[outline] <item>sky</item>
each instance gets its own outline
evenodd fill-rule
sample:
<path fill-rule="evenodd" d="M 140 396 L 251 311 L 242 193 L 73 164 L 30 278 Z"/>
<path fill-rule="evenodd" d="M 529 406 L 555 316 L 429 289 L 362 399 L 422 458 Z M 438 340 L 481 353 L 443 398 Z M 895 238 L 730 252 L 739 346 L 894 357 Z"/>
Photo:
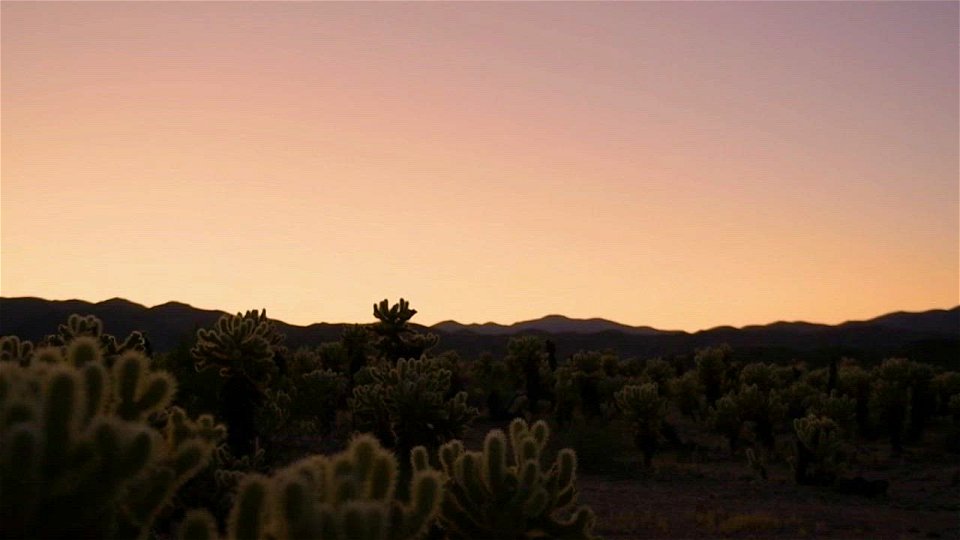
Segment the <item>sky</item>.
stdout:
<path fill-rule="evenodd" d="M 0 187 L 0 294 L 97 301 L 119 296 L 150 306 L 174 300 L 226 312 L 265 307 L 271 317 L 293 323 L 371 321 L 373 302 L 404 297 L 419 311 L 414 321 L 513 322 L 555 313 L 682 330 L 794 320 L 833 323 L 896 311 L 952 307 L 960 303 L 960 88 L 957 2 L 823 3 L 790 2 L 642 3 L 24 3 L 2 2 L 2 183 Z"/>

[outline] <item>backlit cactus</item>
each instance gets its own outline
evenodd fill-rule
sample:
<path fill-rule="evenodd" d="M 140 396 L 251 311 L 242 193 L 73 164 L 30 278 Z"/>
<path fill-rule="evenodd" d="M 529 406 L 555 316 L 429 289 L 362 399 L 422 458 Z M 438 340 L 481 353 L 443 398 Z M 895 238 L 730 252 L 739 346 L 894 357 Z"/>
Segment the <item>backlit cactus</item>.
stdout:
<path fill-rule="evenodd" d="M 384 365 L 370 370 L 371 383 L 355 387 L 350 402 L 357 431 L 373 432 L 385 446 L 396 448 L 404 454 L 417 445 L 434 449 L 449 440 L 462 436 L 463 430 L 477 416 L 477 410 L 467 404 L 467 392 L 460 392 L 450 399 L 446 397 L 450 385 L 451 371 L 441 368 L 436 360 L 424 358 L 411 360 L 401 359 L 394 365 Z"/>
<path fill-rule="evenodd" d="M 576 506 L 576 454 L 570 449 L 561 450 L 553 464 L 546 471 L 543 454 L 550 432 L 545 422 L 539 421 L 530 427 L 523 419 L 515 419 L 510 425 L 509 440 L 501 430 L 492 430 L 486 437 L 482 452 L 466 451 L 460 441 L 449 442 L 440 449 L 440 460 L 447 479 L 440 519 L 445 533 L 452 539 L 482 539 L 559 538 L 582 539 L 593 538 L 594 514 L 587 506 Z"/>
<path fill-rule="evenodd" d="M 0 362 L 15 362 L 21 365 L 27 365 L 33 353 L 33 342 L 22 340 L 17 336 L 4 336 L 0 338 Z"/>
<path fill-rule="evenodd" d="M 179 408 L 170 410 L 163 433 L 151 428 L 146 420 L 169 404 L 176 388 L 171 377 L 163 372 L 151 372 L 148 360 L 140 352 L 126 351 L 108 370 L 97 337 L 78 335 L 69 340 L 65 353 L 54 347 L 38 349 L 28 367 L 10 362 L 0 363 L 0 494 L 0 530 L 6 538 L 69 538 L 78 537 L 125 538 L 143 535 L 180 485 L 203 467 L 225 430 L 208 415 L 192 422 Z"/>
<path fill-rule="evenodd" d="M 243 375 L 253 380 L 265 382 L 277 375 L 277 367 L 274 361 L 275 354 L 284 341 L 284 336 L 275 329 L 273 323 L 267 319 L 265 311 L 259 312 L 252 310 L 243 314 L 225 315 L 219 318 L 213 329 L 201 329 L 197 331 L 197 343 L 191 351 L 199 371 L 213 365 L 218 367 L 222 376 Z"/>
<path fill-rule="evenodd" d="M 414 450 L 414 470 L 408 491 L 410 500 L 402 500 L 397 496 L 398 464 L 394 455 L 381 447 L 376 439 L 369 435 L 360 435 L 353 440 L 345 452 L 331 457 L 315 456 L 304 459 L 267 477 L 259 475 L 249 475 L 243 482 L 228 521 L 227 536 L 230 540 L 288 539 L 339 540 L 410 540 L 422 537 L 437 515 L 443 495 L 443 475 L 426 467 L 426 451 L 421 448 Z M 188 515 L 181 529 L 181 539 L 217 539 L 213 518 L 203 512 L 195 512 Z"/>
<path fill-rule="evenodd" d="M 409 302 L 401 298 L 397 304 L 390 305 L 389 301 L 385 299 L 373 306 L 373 313 L 378 322 L 369 326 L 371 332 L 377 337 L 375 345 L 381 357 L 391 362 L 395 362 L 402 358 L 419 358 L 428 350 L 437 344 L 439 337 L 434 334 L 418 332 L 409 326 L 409 321 L 418 312 L 409 307 Z"/>
<path fill-rule="evenodd" d="M 93 315 L 82 316 L 77 314 L 73 314 L 68 317 L 67 323 L 59 325 L 57 334 L 49 335 L 41 341 L 41 346 L 65 348 L 74 340 L 81 337 L 89 337 L 94 339 L 100 347 L 104 360 L 109 364 L 117 357 L 126 352 L 147 352 L 148 345 L 145 336 L 139 331 L 132 332 L 127 338 L 121 340 L 112 335 L 104 333 L 102 321 Z"/>
<path fill-rule="evenodd" d="M 842 463 L 841 455 L 842 443 L 841 430 L 834 421 L 828 418 L 814 415 L 809 415 L 804 418 L 794 420 L 793 425 L 797 440 L 796 448 L 797 452 L 794 458 L 795 481 L 799 484 L 829 485 L 834 481 Z"/>
<path fill-rule="evenodd" d="M 667 400 L 659 395 L 657 383 L 646 383 L 641 385 L 634 385 L 626 386 L 620 391 L 615 394 L 615 400 L 617 405 L 631 423 L 633 427 L 636 446 L 643 452 L 645 466 L 651 466 L 652 458 L 658 447 L 658 440 L 661 435 L 661 429 L 665 420 Z"/>

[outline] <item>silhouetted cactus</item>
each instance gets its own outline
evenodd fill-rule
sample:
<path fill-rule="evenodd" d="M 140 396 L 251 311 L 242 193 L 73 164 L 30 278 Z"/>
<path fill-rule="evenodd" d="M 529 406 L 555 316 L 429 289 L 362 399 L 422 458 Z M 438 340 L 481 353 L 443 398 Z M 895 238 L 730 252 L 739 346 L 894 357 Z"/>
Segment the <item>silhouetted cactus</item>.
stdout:
<path fill-rule="evenodd" d="M 670 393 L 677 406 L 681 413 L 696 420 L 700 419 L 702 412 L 705 408 L 704 390 L 699 380 L 698 373 L 694 370 L 686 371 L 682 376 L 674 378 L 670 382 Z"/>
<path fill-rule="evenodd" d="M 33 352 L 34 347 L 32 342 L 20 339 L 18 336 L 4 336 L 0 338 L 0 362 L 15 362 L 24 366 L 28 364 Z"/>
<path fill-rule="evenodd" d="M 737 406 L 741 421 L 750 423 L 760 443 L 770 450 L 774 450 L 776 426 L 785 418 L 787 408 L 780 398 L 779 393 L 773 390 L 764 390 L 754 384 L 740 386 L 740 390 L 736 395 Z"/>
<path fill-rule="evenodd" d="M 703 388 L 707 405 L 712 407 L 723 394 L 728 383 L 727 378 L 727 373 L 730 367 L 730 358 L 733 350 L 728 346 L 723 346 L 706 348 L 697 351 L 695 357 L 696 369 L 700 383 Z"/>
<path fill-rule="evenodd" d="M 207 415 L 193 422 L 178 407 L 169 411 L 163 433 L 153 430 L 146 421 L 170 402 L 176 385 L 166 372 L 150 372 L 149 360 L 137 351 L 125 351 L 108 370 L 97 335 L 74 335 L 67 343 L 65 352 L 53 347 L 38 349 L 28 367 L 6 361 L 0 365 L 0 493 L 0 529 L 5 537 L 24 538 L 112 537 L 122 538 L 139 536 L 147 532 L 160 509 L 168 503 L 178 487 L 202 468 L 224 433 L 224 428 Z"/>
<path fill-rule="evenodd" d="M 960 395 L 960 372 L 951 371 L 939 374 L 935 376 L 932 382 L 932 388 L 936 396 L 937 406 L 937 413 L 941 415 L 946 415 L 950 413 L 949 405 L 952 397 L 955 395 Z"/>
<path fill-rule="evenodd" d="M 197 330 L 197 343 L 191 351 L 198 371 L 213 367 L 218 368 L 220 374 L 225 380 L 221 393 L 221 417 L 230 425 L 229 442 L 236 453 L 243 454 L 251 450 L 258 432 L 256 428 L 256 413 L 264 403 L 266 396 L 262 390 L 281 374 L 277 361 L 277 354 L 285 352 L 282 344 L 285 338 L 266 317 L 265 311 L 252 310 L 242 314 L 221 316 L 212 330 L 203 329 Z"/>
<path fill-rule="evenodd" d="M 814 415 L 810 415 L 804 418 L 794 420 L 793 425 L 797 440 L 797 452 L 794 458 L 794 464 L 795 479 L 798 484 L 828 485 L 833 483 L 842 464 L 841 453 L 842 442 L 841 431 L 835 422 L 831 419 Z"/>
<path fill-rule="evenodd" d="M 46 347 L 55 347 L 64 348 L 77 338 L 82 337 L 89 337 L 94 339 L 99 346 L 103 357 L 109 366 L 114 359 L 126 352 L 147 352 L 147 342 L 145 336 L 139 331 L 132 332 L 127 338 L 120 340 L 112 335 L 104 333 L 103 324 L 98 318 L 92 315 L 81 316 L 77 314 L 73 314 L 68 317 L 67 322 L 59 325 L 57 334 L 46 336 L 39 345 Z"/>
<path fill-rule="evenodd" d="M 902 451 L 903 436 L 906 422 L 910 415 L 910 363 L 905 359 L 887 359 L 878 367 L 874 371 L 875 378 L 871 393 L 870 402 L 871 415 L 875 424 L 885 430 L 889 438 L 893 453 L 898 454 Z"/>
<path fill-rule="evenodd" d="M 373 382 L 355 387 L 350 402 L 356 430 L 374 433 L 385 446 L 399 449 L 402 456 L 416 446 L 425 446 L 432 449 L 449 440 L 462 436 L 463 430 L 477 416 L 477 410 L 467 405 L 467 392 L 461 392 L 449 399 L 445 396 L 450 386 L 451 372 L 443 368 L 433 359 L 423 358 L 408 360 L 402 359 L 392 366 L 388 365 L 372 369 L 369 374 Z"/>
<path fill-rule="evenodd" d="M 544 396 L 541 380 L 541 370 L 547 367 L 547 356 L 543 339 L 535 336 L 518 336 L 512 338 L 508 341 L 506 363 L 513 371 L 519 375 L 525 386 L 528 407 L 531 413 L 536 413 L 539 402 Z"/>
<path fill-rule="evenodd" d="M 373 313 L 378 322 L 369 326 L 370 330 L 377 338 L 375 345 L 381 356 L 392 363 L 402 358 L 419 358 L 428 350 L 437 344 L 439 340 L 438 335 L 427 333 L 419 333 L 409 326 L 409 320 L 418 312 L 409 307 L 409 302 L 401 298 L 398 303 L 391 306 L 387 299 L 382 300 L 379 304 L 374 304 Z"/>
<path fill-rule="evenodd" d="M 716 432 L 726 437 L 728 441 L 731 453 L 736 452 L 742 426 L 742 420 L 738 402 L 734 393 L 729 393 L 716 401 L 715 405 L 708 410 L 707 419 L 708 425 Z"/>
<path fill-rule="evenodd" d="M 626 386 L 615 394 L 616 403 L 633 425 L 635 445 L 643 452 L 645 466 L 649 467 L 652 463 L 652 459 L 658 447 L 658 440 L 661 435 L 661 429 L 665 421 L 667 400 L 659 395 L 657 383 L 646 383 L 641 385 L 634 385 Z"/>
<path fill-rule="evenodd" d="M 256 475 L 248 476 L 243 482 L 228 521 L 227 538 L 241 540 L 275 539 L 354 540 L 410 540 L 422 537 L 437 515 L 443 494 L 443 478 L 439 471 L 428 470 L 426 451 L 420 447 L 413 452 L 413 473 L 408 490 L 411 495 L 409 502 L 397 498 L 398 466 L 395 456 L 382 448 L 373 436 L 361 435 L 353 439 L 345 452 L 331 457 L 315 456 L 304 459 L 267 477 Z M 181 529 L 181 538 L 217 538 L 214 520 L 204 512 L 196 512 L 188 515 Z"/>
<path fill-rule="evenodd" d="M 550 432 L 545 422 L 539 421 L 531 427 L 523 419 L 515 419 L 510 425 L 509 440 L 500 429 L 487 433 L 482 452 L 467 452 L 460 441 L 449 442 L 440 449 L 440 461 L 447 478 L 440 519 L 445 533 L 452 539 L 496 538 L 501 539 L 544 538 L 594 539 L 592 531 L 595 517 L 587 506 L 576 506 L 576 454 L 570 449 L 561 449 L 555 462 L 545 471 L 542 455 Z"/>

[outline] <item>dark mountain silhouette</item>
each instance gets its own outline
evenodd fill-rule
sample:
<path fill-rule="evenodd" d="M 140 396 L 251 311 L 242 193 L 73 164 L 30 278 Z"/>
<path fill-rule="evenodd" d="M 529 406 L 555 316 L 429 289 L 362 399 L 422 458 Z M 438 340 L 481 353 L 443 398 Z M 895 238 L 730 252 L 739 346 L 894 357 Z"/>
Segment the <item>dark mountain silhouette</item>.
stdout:
<path fill-rule="evenodd" d="M 692 333 L 630 326 L 604 319 L 574 319 L 558 315 L 507 325 L 492 323 L 467 325 L 448 320 L 430 327 L 416 326 L 441 335 L 440 350 L 453 349 L 469 359 L 485 351 L 502 356 L 511 336 L 523 333 L 547 336 L 557 345 L 557 354 L 562 358 L 577 351 L 611 349 L 626 357 L 647 357 L 663 355 L 687 355 L 698 348 L 727 342 L 748 359 L 775 361 L 800 358 L 818 362 L 843 355 L 872 361 L 890 356 L 903 356 L 953 367 L 960 355 L 960 307 L 948 310 L 932 310 L 918 313 L 898 312 L 863 321 L 852 321 L 833 326 L 803 322 L 782 322 L 738 328 L 723 326 Z M 93 303 L 78 300 L 54 301 L 30 297 L 0 298 L 0 334 L 37 340 L 51 333 L 73 313 L 92 314 L 103 320 L 107 331 L 116 335 L 125 335 L 135 330 L 144 330 L 156 352 L 170 351 L 184 340 L 191 340 L 199 328 L 211 326 L 226 312 L 200 309 L 179 302 L 170 302 L 150 308 L 119 298 Z M 319 323 L 306 326 L 296 326 L 277 321 L 278 328 L 286 334 L 289 346 L 310 346 L 337 339 L 348 324 Z"/>

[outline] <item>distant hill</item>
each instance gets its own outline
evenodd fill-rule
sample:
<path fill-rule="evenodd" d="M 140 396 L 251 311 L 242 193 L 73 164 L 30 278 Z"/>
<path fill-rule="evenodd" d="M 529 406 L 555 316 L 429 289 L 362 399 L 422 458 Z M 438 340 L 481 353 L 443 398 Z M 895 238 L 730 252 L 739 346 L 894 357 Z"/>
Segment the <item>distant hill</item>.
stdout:
<path fill-rule="evenodd" d="M 557 315 L 506 325 L 493 323 L 473 324 L 445 321 L 428 328 L 441 336 L 440 350 L 453 349 L 468 358 L 487 351 L 497 355 L 504 354 L 509 337 L 519 334 L 534 334 L 548 337 L 556 344 L 558 356 L 564 357 L 579 350 L 611 349 L 626 357 L 688 354 L 700 347 L 728 343 L 743 354 L 758 359 L 771 361 L 801 357 L 815 361 L 839 355 L 875 359 L 896 355 L 947 365 L 955 364 L 960 355 L 960 306 L 949 310 L 933 310 L 915 313 L 897 312 L 862 321 L 849 321 L 835 326 L 802 322 L 782 322 L 738 328 L 724 326 L 692 333 L 660 330 L 644 326 L 635 327 L 600 318 L 575 319 Z M 191 340 L 198 328 L 209 327 L 225 312 L 199 309 L 182 303 L 171 302 L 150 308 L 119 298 L 93 303 L 78 300 L 54 301 L 30 297 L 0 298 L 0 334 L 37 340 L 50 333 L 72 313 L 92 314 L 103 320 L 107 331 L 116 335 L 125 335 L 135 330 L 145 331 L 156 352 L 170 351 L 184 340 Z M 305 327 L 276 322 L 291 346 L 310 346 L 337 339 L 348 324 L 317 323 Z"/>

